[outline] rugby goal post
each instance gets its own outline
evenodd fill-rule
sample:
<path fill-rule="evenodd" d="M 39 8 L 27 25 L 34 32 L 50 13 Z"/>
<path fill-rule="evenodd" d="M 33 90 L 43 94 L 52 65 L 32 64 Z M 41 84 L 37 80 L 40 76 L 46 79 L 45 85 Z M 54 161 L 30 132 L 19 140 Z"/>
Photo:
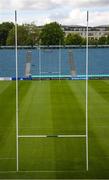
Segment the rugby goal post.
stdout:
<path fill-rule="evenodd" d="M 15 43 L 16 65 L 16 170 L 18 173 L 19 169 L 19 138 L 40 138 L 45 137 L 43 138 L 48 138 L 48 135 L 44 135 L 40 136 L 36 135 L 28 135 L 22 136 L 24 135 L 19 135 L 19 114 L 18 97 L 19 93 L 18 92 L 18 54 L 17 37 L 17 11 L 15 11 Z M 87 172 L 89 168 L 88 151 L 88 26 L 89 18 L 89 14 L 87 11 L 87 27 L 86 40 L 87 38 L 86 45 L 86 134 L 84 135 L 57 135 L 58 138 L 65 138 L 63 137 L 72 138 L 85 138 L 86 140 L 86 168 Z M 60 79 L 61 67 L 61 53 L 59 50 L 59 77 Z M 39 65 L 40 71 L 40 75 L 41 73 L 41 65 Z M 39 51 L 39 56 L 41 56 L 40 52 Z M 30 73 L 30 66 L 29 69 L 27 68 L 29 71 Z"/>

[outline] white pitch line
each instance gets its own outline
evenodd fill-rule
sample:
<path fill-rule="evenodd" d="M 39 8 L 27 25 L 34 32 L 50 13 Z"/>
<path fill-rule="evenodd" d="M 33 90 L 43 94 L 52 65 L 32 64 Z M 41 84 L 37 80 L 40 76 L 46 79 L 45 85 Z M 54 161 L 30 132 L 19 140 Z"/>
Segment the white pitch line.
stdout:
<path fill-rule="evenodd" d="M 0 174 L 4 174 L 11 173 L 19 173 L 17 171 L 13 171 L 9 170 L 11 171 L 0 171 Z"/>
<path fill-rule="evenodd" d="M 51 173 L 55 172 L 60 173 L 73 172 L 83 172 L 85 170 L 42 170 L 30 171 L 32 170 L 28 171 L 24 170 L 25 171 L 22 170 L 18 172 L 20 173 L 24 172 L 25 173 L 39 173 L 37 172 L 42 173 L 50 173 L 51 171 Z M 67 178 L 67 180 L 68 180 L 68 179 Z"/>
<path fill-rule="evenodd" d="M 35 171 L 29 170 L 20 170 L 18 171 L 0 171 L 0 174 L 11 173 L 53 173 L 54 172 L 61 173 L 64 172 L 62 173 L 70 172 L 68 173 L 72 172 L 70 173 L 75 172 L 82 172 L 85 170 L 35 170 L 37 171 L 33 170 Z M 67 178 L 67 180 L 68 180 L 68 179 Z"/>
<path fill-rule="evenodd" d="M 0 160 L 13 160 L 17 158 L 10 158 L 6 157 L 8 158 L 0 158 Z"/>
<path fill-rule="evenodd" d="M 58 135 L 59 138 L 82 138 L 86 137 L 86 135 Z"/>
<path fill-rule="evenodd" d="M 83 138 L 87 136 L 85 135 L 20 135 L 17 137 L 22 138 L 54 138 L 52 137 L 61 138 Z"/>
<path fill-rule="evenodd" d="M 48 136 L 46 135 L 20 135 L 17 137 L 22 138 L 46 138 Z"/>

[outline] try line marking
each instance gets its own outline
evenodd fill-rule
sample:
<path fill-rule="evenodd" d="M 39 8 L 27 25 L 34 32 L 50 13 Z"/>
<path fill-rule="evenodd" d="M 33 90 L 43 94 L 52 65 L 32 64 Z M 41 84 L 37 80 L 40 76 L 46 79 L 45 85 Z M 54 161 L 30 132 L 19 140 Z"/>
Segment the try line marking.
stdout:
<path fill-rule="evenodd" d="M 21 170 L 17 171 L 0 171 L 0 174 L 10 174 L 8 173 L 12 174 L 10 173 L 14 174 L 25 173 L 65 173 L 68 172 L 66 173 L 80 172 L 84 172 L 84 170 L 35 170 L 37 171 L 33 170 L 35 171 L 31 170 L 30 171 L 28 170 L 29 171 L 25 170 Z M 68 179 L 67 178 L 67 180 L 68 180 Z"/>
<path fill-rule="evenodd" d="M 18 138 L 86 138 L 86 135 L 18 135 Z"/>

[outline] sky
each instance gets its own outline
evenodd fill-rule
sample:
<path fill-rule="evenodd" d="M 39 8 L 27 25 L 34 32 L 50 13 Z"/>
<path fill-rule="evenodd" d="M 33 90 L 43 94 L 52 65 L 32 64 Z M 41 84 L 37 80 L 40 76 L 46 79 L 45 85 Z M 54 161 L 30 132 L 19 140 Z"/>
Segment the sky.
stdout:
<path fill-rule="evenodd" d="M 18 23 L 20 24 L 25 23 L 29 23 L 33 22 L 37 25 L 42 25 L 55 21 L 63 25 L 86 25 L 86 15 L 87 9 L 89 12 L 89 25 L 92 26 L 105 25 L 109 25 L 109 0 L 0 0 L 0 22 L 7 21 L 14 21 L 14 10 L 16 9 L 18 13 Z"/>

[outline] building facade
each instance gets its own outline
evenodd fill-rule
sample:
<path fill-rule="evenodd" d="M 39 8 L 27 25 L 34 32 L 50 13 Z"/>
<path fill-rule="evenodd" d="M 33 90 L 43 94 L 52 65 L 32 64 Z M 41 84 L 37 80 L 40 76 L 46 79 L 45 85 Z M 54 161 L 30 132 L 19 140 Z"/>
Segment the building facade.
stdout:
<path fill-rule="evenodd" d="M 109 26 L 97 26 L 95 27 L 89 27 L 89 38 L 92 39 L 98 39 L 103 36 L 106 37 L 109 35 Z M 77 33 L 84 38 L 86 37 L 86 33 L 87 27 L 85 26 L 62 26 L 63 31 L 64 31 L 66 36 L 70 33 Z"/>

